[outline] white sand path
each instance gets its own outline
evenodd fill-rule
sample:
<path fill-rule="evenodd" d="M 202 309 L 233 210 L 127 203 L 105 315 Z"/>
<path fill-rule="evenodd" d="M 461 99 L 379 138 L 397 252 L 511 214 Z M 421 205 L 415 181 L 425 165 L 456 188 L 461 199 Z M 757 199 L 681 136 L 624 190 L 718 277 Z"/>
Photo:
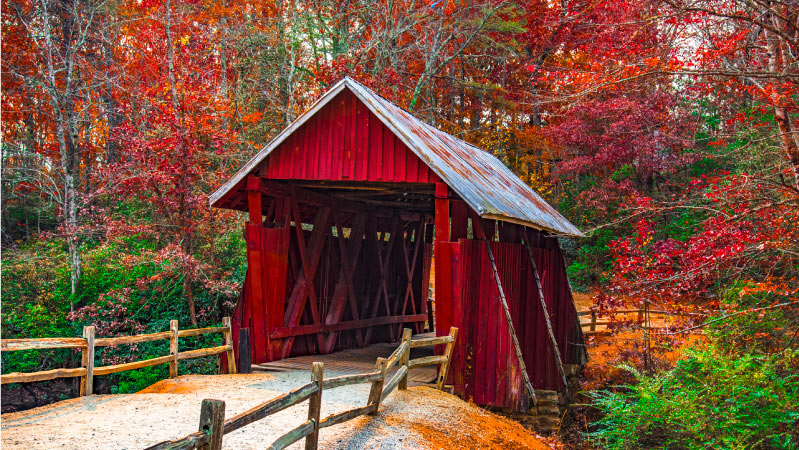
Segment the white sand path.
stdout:
<path fill-rule="evenodd" d="M 1 419 L 2 449 L 7 450 L 42 449 L 141 449 L 162 441 L 181 437 L 197 430 L 201 401 L 208 398 L 225 400 L 225 416 L 230 417 L 308 382 L 311 376 L 308 371 L 296 370 L 283 372 L 209 376 L 191 375 L 163 381 L 137 394 L 94 396 L 72 399 L 22 412 L 4 414 Z M 381 405 L 380 417 L 362 417 L 320 431 L 320 449 L 425 449 L 442 448 L 439 442 L 466 442 L 458 448 L 531 448 L 532 436 L 519 425 L 483 411 L 453 396 L 425 387 L 416 387 L 404 392 L 395 392 Z M 264 449 L 278 437 L 307 419 L 307 401 L 226 435 L 223 440 L 223 449 Z M 322 417 L 366 404 L 370 385 L 362 384 L 323 391 Z M 493 437 L 490 430 L 467 429 L 476 419 L 498 423 L 500 428 Z M 305 448 L 301 441 L 288 448 L 295 449 Z M 327 378 L 337 373 L 325 373 Z"/>

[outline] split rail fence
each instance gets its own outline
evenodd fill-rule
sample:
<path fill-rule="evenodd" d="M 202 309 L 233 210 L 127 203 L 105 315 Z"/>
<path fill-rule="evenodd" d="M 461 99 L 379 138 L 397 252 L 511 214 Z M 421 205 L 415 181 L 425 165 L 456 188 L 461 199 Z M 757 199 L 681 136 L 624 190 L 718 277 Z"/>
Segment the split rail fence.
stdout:
<path fill-rule="evenodd" d="M 588 316 L 590 316 L 590 321 L 586 322 L 580 321 L 581 328 L 589 328 L 583 331 L 584 336 L 599 335 L 606 335 L 610 334 L 610 330 L 597 330 L 597 326 L 607 326 L 611 324 L 610 315 L 614 316 L 626 314 L 636 314 L 636 322 L 641 324 L 644 320 L 645 314 L 662 316 L 677 316 L 700 315 L 696 313 L 678 312 L 673 312 L 657 310 L 633 309 L 623 310 L 614 310 L 601 315 L 594 309 L 579 311 L 577 313 L 578 318 Z M 608 317 L 608 319 L 598 320 L 600 316 L 603 317 Z"/>
<path fill-rule="evenodd" d="M 304 438 L 307 450 L 315 450 L 318 446 L 318 433 L 320 429 L 342 423 L 364 415 L 376 416 L 380 404 L 395 388 L 406 390 L 408 381 L 408 371 L 416 367 L 438 365 L 437 389 L 443 389 L 458 332 L 458 328 L 452 327 L 449 334 L 445 336 L 412 340 L 412 330 L 404 329 L 400 346 L 387 358 L 377 358 L 374 372 L 342 376 L 324 379 L 324 363 L 316 362 L 312 365 L 311 382 L 224 421 L 225 402 L 220 400 L 207 399 L 202 401 L 199 430 L 180 439 L 159 443 L 145 450 L 186 450 L 190 449 L 221 450 L 223 436 L 299 403 L 309 400 L 308 420 L 281 436 L 270 445 L 266 450 L 280 450 Z M 334 414 L 320 420 L 322 391 L 360 383 L 371 383 L 371 389 L 365 406 Z M 443 355 L 430 356 L 409 360 L 411 348 L 446 345 Z M 399 369 L 386 382 L 387 372 L 397 364 Z"/>
<path fill-rule="evenodd" d="M 80 396 L 91 395 L 93 391 L 93 377 L 169 363 L 170 378 L 178 377 L 178 361 L 227 353 L 228 373 L 236 373 L 233 350 L 231 322 L 229 317 L 224 317 L 223 326 L 180 330 L 176 319 L 170 322 L 170 330 L 164 332 L 108 338 L 95 338 L 95 326 L 84 326 L 82 338 L 45 338 L 23 339 L 0 339 L 0 351 L 40 350 L 47 349 L 78 349 L 82 350 L 81 367 L 73 368 L 64 368 L 26 373 L 17 372 L 0 375 L 0 384 L 42 381 L 59 378 L 80 377 Z M 94 367 L 95 348 L 149 342 L 160 340 L 170 340 L 170 354 L 154 358 L 107 366 Z M 220 333 L 224 335 L 224 345 L 180 352 L 178 346 L 179 338 L 209 334 Z"/>

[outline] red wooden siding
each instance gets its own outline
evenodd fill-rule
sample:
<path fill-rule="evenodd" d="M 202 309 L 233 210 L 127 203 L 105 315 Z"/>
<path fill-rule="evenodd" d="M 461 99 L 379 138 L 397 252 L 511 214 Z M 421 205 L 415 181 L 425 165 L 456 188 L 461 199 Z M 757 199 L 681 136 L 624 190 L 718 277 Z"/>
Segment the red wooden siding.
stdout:
<path fill-rule="evenodd" d="M 459 327 L 460 331 L 453 358 L 450 382 L 454 385 L 455 392 L 482 405 L 492 405 L 524 410 L 526 399 L 522 377 L 499 299 L 498 292 L 483 240 L 462 239 L 457 242 L 436 243 L 436 330 L 439 335 L 446 334 L 450 326 Z M 511 314 L 531 381 L 536 389 L 563 389 L 562 383 L 555 362 L 527 250 L 519 243 L 491 242 L 492 248 Z M 554 239 L 550 238 L 543 241 L 545 248 L 532 248 L 541 275 L 545 299 L 564 364 L 570 364 L 570 342 L 574 342 L 574 311 L 559 248 L 553 245 Z"/>
<path fill-rule="evenodd" d="M 433 183 L 440 181 L 439 177 L 433 172 L 362 103 L 348 90 L 344 90 L 293 133 L 269 156 L 262 166 L 261 176 L 265 178 L 280 179 L 333 180 Z"/>
<path fill-rule="evenodd" d="M 234 348 L 238 351 L 238 329 L 249 328 L 251 335 L 251 361 L 255 363 L 269 361 L 269 355 L 277 354 L 279 342 L 270 342 L 267 335 L 269 331 L 283 324 L 283 320 L 288 262 L 287 253 L 289 241 L 289 227 L 266 228 L 259 225 L 253 226 L 247 224 L 248 262 L 248 271 L 240 299 L 237 303 L 232 322 L 234 333 Z M 260 281 L 263 286 L 263 300 L 253 302 L 252 282 L 255 278 L 251 276 L 252 271 L 261 271 Z"/>

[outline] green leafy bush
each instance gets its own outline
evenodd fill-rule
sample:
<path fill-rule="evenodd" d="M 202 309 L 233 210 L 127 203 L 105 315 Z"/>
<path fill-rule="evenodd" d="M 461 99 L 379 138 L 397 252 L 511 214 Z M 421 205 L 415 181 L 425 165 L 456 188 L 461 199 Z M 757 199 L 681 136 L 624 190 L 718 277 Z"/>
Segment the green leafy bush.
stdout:
<path fill-rule="evenodd" d="M 630 366 L 625 367 L 634 374 L 637 382 L 614 390 L 596 391 L 588 394 L 602 414 L 589 438 L 607 449 L 795 449 L 799 443 L 799 378 L 795 371 L 797 352 L 792 351 L 766 356 L 748 354 L 732 355 L 712 345 L 701 348 L 690 349 L 674 368 L 651 376 L 640 373 Z"/>
<path fill-rule="evenodd" d="M 3 288 L 2 309 L 2 333 L 4 338 L 59 337 L 80 337 L 84 325 L 95 325 L 98 337 L 107 337 L 167 331 L 171 319 L 178 319 L 181 328 L 193 328 L 184 294 L 181 275 L 171 268 L 170 258 L 154 258 L 158 248 L 151 239 L 138 235 L 94 245 L 84 245 L 82 253 L 82 274 L 79 291 L 73 296 L 70 292 L 70 282 L 63 241 L 55 238 L 30 241 L 3 254 L 2 275 Z M 214 257 L 213 263 L 222 275 L 218 282 L 223 288 L 240 283 L 246 272 L 244 245 L 241 233 L 237 231 L 220 235 L 214 248 L 202 248 L 197 251 Z M 2 372 L 29 372 L 80 365 L 80 353 L 73 350 L 2 352 Z M 231 313 L 235 298 L 229 292 L 208 283 L 195 283 L 194 288 L 199 326 L 219 326 L 223 316 Z M 162 365 L 98 377 L 95 384 L 97 392 L 127 393 L 138 391 L 168 376 L 168 365 Z M 108 365 L 163 356 L 169 353 L 169 344 L 165 340 L 131 345 L 97 348 L 95 365 Z M 180 363 L 180 373 L 216 373 L 217 358 L 201 358 Z M 180 351 L 222 345 L 221 335 L 180 339 Z"/>
<path fill-rule="evenodd" d="M 589 238 L 581 240 L 575 252 L 576 256 L 574 260 L 567 268 L 567 272 L 574 288 L 578 291 L 585 292 L 596 286 L 606 284 L 606 273 L 611 267 L 608 244 L 617 238 L 614 230 L 603 228 L 595 231 Z"/>

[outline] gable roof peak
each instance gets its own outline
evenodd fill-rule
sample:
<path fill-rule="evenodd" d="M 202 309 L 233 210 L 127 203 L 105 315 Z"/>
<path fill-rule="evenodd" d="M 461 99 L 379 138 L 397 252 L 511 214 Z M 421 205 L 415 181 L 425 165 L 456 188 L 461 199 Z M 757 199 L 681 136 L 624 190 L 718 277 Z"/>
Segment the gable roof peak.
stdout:
<path fill-rule="evenodd" d="M 409 112 L 390 102 L 367 87 L 348 76 L 344 76 L 317 100 L 310 108 L 276 136 L 229 180 L 210 196 L 210 205 L 214 206 L 233 189 L 288 137 L 327 104 L 346 87 L 398 138 L 475 211 L 484 218 L 508 221 L 556 233 L 573 236 L 584 236 L 582 232 L 537 194 L 496 157 L 481 149 L 422 121 Z"/>

